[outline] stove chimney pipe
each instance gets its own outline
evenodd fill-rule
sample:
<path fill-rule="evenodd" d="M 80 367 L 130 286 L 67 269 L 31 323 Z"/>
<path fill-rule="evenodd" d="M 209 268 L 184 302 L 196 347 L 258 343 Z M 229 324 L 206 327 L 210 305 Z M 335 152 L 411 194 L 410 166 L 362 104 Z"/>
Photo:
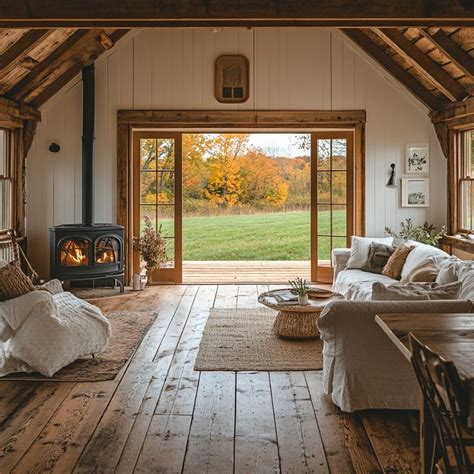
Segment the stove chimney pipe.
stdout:
<path fill-rule="evenodd" d="M 83 94 L 83 124 L 82 147 L 82 224 L 90 226 L 94 223 L 94 179 L 93 175 L 94 169 L 94 130 L 95 108 L 95 65 L 93 63 L 82 68 Z"/>

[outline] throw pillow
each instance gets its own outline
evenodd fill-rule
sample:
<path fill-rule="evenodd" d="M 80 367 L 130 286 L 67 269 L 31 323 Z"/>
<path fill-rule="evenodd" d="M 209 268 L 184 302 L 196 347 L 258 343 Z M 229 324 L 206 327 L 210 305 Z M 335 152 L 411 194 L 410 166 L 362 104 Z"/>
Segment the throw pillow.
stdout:
<path fill-rule="evenodd" d="M 372 285 L 372 300 L 377 301 L 401 301 L 424 300 L 450 300 L 457 299 L 461 286 L 460 282 L 451 283 L 447 285 L 439 286 L 434 283 L 430 284 L 416 283 L 409 283 L 407 284 L 397 283 L 387 286 L 382 283 L 377 282 Z"/>
<path fill-rule="evenodd" d="M 367 272 L 381 274 L 388 260 L 393 253 L 395 248 L 391 246 L 374 242 L 372 242 L 369 247 L 368 257 L 366 263 L 362 266 L 361 270 Z"/>
<path fill-rule="evenodd" d="M 438 248 L 428 245 L 417 242 L 412 241 L 408 241 L 407 244 L 409 245 L 413 245 L 414 247 L 413 251 L 409 254 L 407 258 L 404 266 L 402 270 L 401 275 L 402 279 L 406 278 L 412 273 L 414 269 L 422 263 L 433 258 L 437 258 L 438 260 L 442 260 L 449 257 L 449 255 L 443 251 Z"/>
<path fill-rule="evenodd" d="M 390 257 L 382 271 L 382 274 L 391 278 L 396 279 L 400 279 L 401 273 L 408 255 L 415 248 L 406 244 L 403 244 L 397 247 L 393 253 Z"/>
<path fill-rule="evenodd" d="M 14 262 L 0 268 L 0 301 L 4 301 L 24 295 L 34 290 L 34 287 L 32 283 L 28 278 Z"/>
<path fill-rule="evenodd" d="M 442 285 L 454 282 L 459 280 L 458 275 L 459 266 L 461 261 L 455 257 L 451 257 L 444 260 L 439 264 L 439 271 L 438 275 L 436 279 L 436 283 Z"/>
<path fill-rule="evenodd" d="M 370 245 L 372 242 L 379 243 L 387 245 L 392 245 L 393 239 L 392 237 L 384 238 L 367 238 L 363 237 L 353 236 L 351 246 L 351 253 L 346 268 L 351 269 L 361 269 L 367 260 Z"/>
<path fill-rule="evenodd" d="M 420 263 L 406 278 L 402 280 L 402 283 L 419 282 L 424 282 L 431 283 L 435 281 L 439 272 L 439 270 L 436 264 L 435 258 L 431 257 L 429 259 Z"/>

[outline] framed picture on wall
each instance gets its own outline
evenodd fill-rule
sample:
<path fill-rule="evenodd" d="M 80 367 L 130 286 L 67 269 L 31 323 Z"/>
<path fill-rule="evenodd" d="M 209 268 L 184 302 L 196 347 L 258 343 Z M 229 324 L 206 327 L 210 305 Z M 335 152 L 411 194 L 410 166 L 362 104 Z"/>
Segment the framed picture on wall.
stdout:
<path fill-rule="evenodd" d="M 402 207 L 429 207 L 429 197 L 430 199 L 429 190 L 430 182 L 429 178 L 402 178 Z"/>
<path fill-rule="evenodd" d="M 406 174 L 429 174 L 429 144 L 407 144 L 406 149 Z"/>

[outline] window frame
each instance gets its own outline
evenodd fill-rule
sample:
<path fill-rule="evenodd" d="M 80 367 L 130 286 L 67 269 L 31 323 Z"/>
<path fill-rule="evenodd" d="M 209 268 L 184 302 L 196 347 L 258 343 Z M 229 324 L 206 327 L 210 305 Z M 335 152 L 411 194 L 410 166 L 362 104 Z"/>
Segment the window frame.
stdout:
<path fill-rule="evenodd" d="M 0 181 L 8 181 L 10 184 L 10 221 L 5 229 L 1 225 L 2 219 L 0 219 L 0 231 L 8 230 L 14 227 L 15 223 L 16 197 L 16 180 L 13 155 L 14 157 L 14 130 L 0 126 L 0 132 L 5 132 L 5 142 L 4 146 L 5 154 L 5 160 L 3 170 L 3 174 L 0 174 Z"/>
<path fill-rule="evenodd" d="M 467 229 L 463 226 L 462 203 L 462 187 L 463 183 L 468 182 L 474 183 L 474 176 L 468 176 L 466 170 L 466 144 L 465 135 L 468 133 L 474 133 L 474 128 L 458 130 L 456 134 L 456 144 L 455 151 L 456 161 L 455 165 L 456 179 L 456 199 L 457 203 L 456 224 L 456 232 L 468 233 L 474 233 L 474 229 Z"/>

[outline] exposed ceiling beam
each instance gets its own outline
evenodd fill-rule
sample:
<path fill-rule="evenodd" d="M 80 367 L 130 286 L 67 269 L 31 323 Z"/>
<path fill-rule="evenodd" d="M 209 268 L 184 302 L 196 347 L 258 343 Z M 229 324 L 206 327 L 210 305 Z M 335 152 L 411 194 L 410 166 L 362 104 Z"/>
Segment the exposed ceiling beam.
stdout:
<path fill-rule="evenodd" d="M 128 0 L 103 0 L 92 2 L 87 2 L 76 0 L 10 0 L 0 2 L 0 27 L 10 28 L 17 27 L 28 28 L 43 27 L 120 27 L 169 26 L 253 26 L 261 24 L 271 26 L 309 25 L 320 26 L 358 27 L 363 26 L 428 26 L 432 25 L 459 26 L 474 25 L 474 4 L 468 1 L 428 0 L 407 0 L 403 1 L 383 0 L 321 0 L 309 2 L 302 2 L 298 0 L 184 0 L 142 0 L 132 2 Z"/>
<path fill-rule="evenodd" d="M 39 111 L 32 107 L 16 103 L 16 102 L 0 97 L 0 124 L 15 127 L 23 127 L 23 120 L 41 121 L 41 114 Z"/>
<path fill-rule="evenodd" d="M 383 67 L 389 73 L 404 85 L 415 97 L 423 102 L 429 109 L 434 110 L 441 106 L 442 102 L 420 83 L 416 78 L 406 71 L 397 63 L 392 59 L 362 31 L 353 29 L 343 29 L 342 31 L 363 50 Z"/>
<path fill-rule="evenodd" d="M 428 39 L 454 63 L 458 67 L 468 75 L 474 78 L 474 58 L 469 55 L 464 49 L 443 31 L 440 29 L 435 33 L 431 34 L 427 29 L 420 29 L 420 32 Z"/>
<path fill-rule="evenodd" d="M 43 104 L 79 73 L 84 65 L 89 64 L 95 60 L 100 54 L 109 49 L 122 37 L 129 31 L 121 29 L 116 31 L 109 36 L 102 31 L 96 34 L 92 43 L 86 35 L 82 42 L 76 46 L 76 54 L 72 56 L 68 59 L 72 60 L 68 69 L 50 82 L 30 103 L 36 107 L 40 107 Z"/>
<path fill-rule="evenodd" d="M 437 88 L 447 97 L 452 101 L 462 100 L 470 94 L 454 79 L 415 45 L 400 31 L 396 29 L 384 28 L 374 30 L 382 39 L 398 53 L 406 59 Z"/>
<path fill-rule="evenodd" d="M 71 50 L 77 47 L 77 46 L 87 35 L 91 35 L 90 31 L 86 30 L 81 30 L 76 32 L 72 35 L 41 63 L 37 66 L 27 75 L 22 79 L 11 89 L 4 95 L 9 98 L 20 101 L 42 81 L 49 74 L 53 67 L 58 65 L 65 59 L 67 58 Z"/>
<path fill-rule="evenodd" d="M 17 64 L 21 63 L 31 50 L 35 47 L 49 35 L 53 30 L 41 29 L 29 31 L 16 42 L 6 51 L 0 56 L 0 73 L 3 73 L 6 69 L 10 69 Z"/>

